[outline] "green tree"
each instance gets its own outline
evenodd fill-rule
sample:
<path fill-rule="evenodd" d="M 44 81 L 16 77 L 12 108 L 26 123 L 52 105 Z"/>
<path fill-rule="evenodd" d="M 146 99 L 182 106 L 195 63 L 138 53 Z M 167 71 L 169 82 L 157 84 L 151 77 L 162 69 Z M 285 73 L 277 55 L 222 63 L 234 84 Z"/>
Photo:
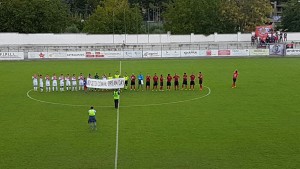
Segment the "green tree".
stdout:
<path fill-rule="evenodd" d="M 64 0 L 65 3 L 68 4 L 70 11 L 73 15 L 79 15 L 83 17 L 81 18 L 85 18 L 89 16 L 88 15 L 92 14 L 97 7 L 100 3 L 100 0 Z"/>
<path fill-rule="evenodd" d="M 97 8 L 96 10 L 90 17 L 86 22 L 84 28 L 84 32 L 91 33 L 110 34 L 114 33 L 118 34 L 129 33 L 140 33 L 142 22 L 142 18 L 139 6 L 138 5 L 130 7 L 128 0 L 104 0 Z"/>
<path fill-rule="evenodd" d="M 0 32 L 9 32 L 32 33 L 58 33 L 64 31 L 67 24 L 68 18 L 67 8 L 65 4 L 60 0 L 1 0 L 0 7 Z"/>
<path fill-rule="evenodd" d="M 285 6 L 285 7 L 283 11 L 282 25 L 284 29 L 286 29 L 291 32 L 299 32 L 300 30 L 300 2 L 297 1 L 299 0 L 290 0 Z"/>
<path fill-rule="evenodd" d="M 252 1 L 246 0 L 222 0 L 222 6 L 221 4 L 222 12 L 222 16 L 223 18 L 236 26 L 235 30 L 245 32 L 250 32 L 255 30 L 255 26 L 263 25 L 269 22 L 269 16 L 271 15 L 272 11 L 272 7 L 270 3 L 270 0 L 250 0 Z"/>
<path fill-rule="evenodd" d="M 188 0 L 190 1 L 182 0 L 175 0 L 169 4 L 166 11 L 164 15 L 165 24 L 164 25 L 166 30 L 171 32 L 175 34 L 187 34 L 191 33 L 204 34 L 210 34 L 216 32 L 222 33 L 225 32 L 229 32 L 233 29 L 231 24 L 221 17 L 221 4 L 219 0 L 213 0 L 209 1 L 205 0 Z"/>

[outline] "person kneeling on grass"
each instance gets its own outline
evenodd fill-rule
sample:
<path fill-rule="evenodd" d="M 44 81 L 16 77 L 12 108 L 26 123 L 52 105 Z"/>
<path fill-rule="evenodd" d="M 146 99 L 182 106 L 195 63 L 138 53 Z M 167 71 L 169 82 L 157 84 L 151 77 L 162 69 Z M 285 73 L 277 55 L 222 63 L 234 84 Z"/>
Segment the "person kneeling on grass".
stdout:
<path fill-rule="evenodd" d="M 90 109 L 88 112 L 89 116 L 88 123 L 89 124 L 91 129 L 93 130 L 97 130 L 96 123 L 96 116 L 95 118 L 96 114 L 96 109 L 95 111 L 92 105 Z"/>

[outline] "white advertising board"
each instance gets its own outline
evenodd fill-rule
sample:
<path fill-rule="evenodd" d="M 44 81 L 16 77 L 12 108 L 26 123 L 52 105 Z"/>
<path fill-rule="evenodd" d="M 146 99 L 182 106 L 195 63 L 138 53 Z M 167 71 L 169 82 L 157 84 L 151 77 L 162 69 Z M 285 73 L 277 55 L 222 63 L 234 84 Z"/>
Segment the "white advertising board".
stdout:
<path fill-rule="evenodd" d="M 218 50 L 207 50 L 206 52 L 206 56 L 218 56 Z"/>
<path fill-rule="evenodd" d="M 81 58 L 85 58 L 85 53 L 84 51 L 82 52 L 28 52 L 28 58 L 31 59 L 45 59 L 43 58 L 50 59 L 72 59 Z"/>
<path fill-rule="evenodd" d="M 39 59 L 47 58 L 47 52 L 28 52 L 28 59 L 38 59 L 41 58 Z"/>
<path fill-rule="evenodd" d="M 82 51 L 78 52 L 67 52 L 66 55 L 67 58 L 85 58 L 85 53 L 86 55 L 85 51 Z"/>
<path fill-rule="evenodd" d="M 162 53 L 162 57 L 180 57 L 181 55 L 180 56 L 180 51 L 178 50 L 163 50 Z"/>
<path fill-rule="evenodd" d="M 181 57 L 195 57 L 200 56 L 200 50 L 181 50 Z"/>
<path fill-rule="evenodd" d="M 264 56 L 269 55 L 269 49 L 250 49 L 249 52 L 250 56 Z"/>
<path fill-rule="evenodd" d="M 249 49 L 232 49 L 231 52 L 231 56 L 249 56 L 250 54 Z"/>
<path fill-rule="evenodd" d="M 300 49 L 286 49 L 286 55 L 289 56 L 293 56 L 294 55 L 295 56 L 300 55 Z"/>
<path fill-rule="evenodd" d="M 104 58 L 104 55 L 99 51 L 86 51 L 85 53 L 85 57 L 88 58 Z"/>
<path fill-rule="evenodd" d="M 161 55 L 161 51 L 143 51 L 143 57 L 146 58 L 161 57 L 163 57 Z"/>
<path fill-rule="evenodd" d="M 124 52 L 122 51 L 101 51 L 100 53 L 104 55 L 104 58 L 123 58 L 123 56 Z"/>
<path fill-rule="evenodd" d="M 24 52 L 0 52 L 0 60 L 24 60 Z"/>
<path fill-rule="evenodd" d="M 124 51 L 124 58 L 142 58 L 143 53 L 141 52 L 143 51 Z"/>

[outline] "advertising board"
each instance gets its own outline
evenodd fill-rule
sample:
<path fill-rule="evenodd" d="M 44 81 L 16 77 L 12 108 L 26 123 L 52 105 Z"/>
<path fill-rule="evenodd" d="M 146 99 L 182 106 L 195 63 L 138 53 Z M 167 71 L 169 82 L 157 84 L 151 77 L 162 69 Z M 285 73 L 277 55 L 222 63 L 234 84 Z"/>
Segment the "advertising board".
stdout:
<path fill-rule="evenodd" d="M 231 50 L 226 49 L 224 50 L 218 50 L 218 56 L 231 56 Z"/>
<path fill-rule="evenodd" d="M 0 60 L 24 60 L 24 52 L 0 52 Z"/>
<path fill-rule="evenodd" d="M 85 58 L 85 53 L 84 51 L 82 52 L 28 52 L 28 59 L 74 59 Z"/>
<path fill-rule="evenodd" d="M 300 49 L 286 49 L 286 55 L 289 56 L 295 56 L 300 55 Z"/>
<path fill-rule="evenodd" d="M 143 57 L 146 58 L 161 57 L 163 57 L 161 55 L 161 51 L 143 51 Z"/>
<path fill-rule="evenodd" d="M 163 50 L 162 53 L 162 57 L 180 57 L 180 51 L 178 50 Z"/>
<path fill-rule="evenodd" d="M 124 51 L 124 58 L 142 58 L 143 53 L 141 52 L 143 51 Z"/>
<path fill-rule="evenodd" d="M 104 58 L 104 54 L 103 54 L 99 51 L 86 51 L 85 53 L 85 57 L 88 58 Z"/>
<path fill-rule="evenodd" d="M 206 56 L 218 56 L 218 50 L 207 50 L 206 52 Z"/>
<path fill-rule="evenodd" d="M 249 56 L 250 54 L 249 49 L 232 49 L 231 52 L 231 56 Z"/>
<path fill-rule="evenodd" d="M 104 58 L 123 58 L 124 52 L 122 51 L 101 51 L 100 53 L 104 55 Z"/>
<path fill-rule="evenodd" d="M 264 56 L 269 55 L 269 49 L 250 49 L 249 52 L 250 56 Z"/>
<path fill-rule="evenodd" d="M 270 51 L 269 52 L 270 55 L 279 55 L 283 56 L 284 54 L 284 44 L 270 44 L 269 47 Z"/>

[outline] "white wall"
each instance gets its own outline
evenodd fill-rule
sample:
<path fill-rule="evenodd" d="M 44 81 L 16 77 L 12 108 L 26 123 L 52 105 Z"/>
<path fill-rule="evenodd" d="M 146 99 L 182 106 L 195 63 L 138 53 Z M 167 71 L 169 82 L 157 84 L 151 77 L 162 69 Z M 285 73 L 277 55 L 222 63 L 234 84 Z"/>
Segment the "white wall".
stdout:
<path fill-rule="evenodd" d="M 245 34 L 238 33 L 236 34 L 219 34 L 217 33 L 206 36 L 204 35 L 196 35 L 192 33 L 191 35 L 182 35 L 160 34 L 129 34 L 102 35 L 78 34 L 30 34 L 8 33 L 0 33 L 0 45 L 21 45 L 25 44 L 34 45 L 55 45 L 53 44 L 59 45 L 92 44 L 111 44 L 116 43 L 120 44 L 124 42 L 127 44 L 131 44 L 160 43 L 195 43 L 218 42 L 250 42 L 251 38 L 251 33 Z M 288 41 L 300 41 L 300 33 L 288 33 Z"/>

